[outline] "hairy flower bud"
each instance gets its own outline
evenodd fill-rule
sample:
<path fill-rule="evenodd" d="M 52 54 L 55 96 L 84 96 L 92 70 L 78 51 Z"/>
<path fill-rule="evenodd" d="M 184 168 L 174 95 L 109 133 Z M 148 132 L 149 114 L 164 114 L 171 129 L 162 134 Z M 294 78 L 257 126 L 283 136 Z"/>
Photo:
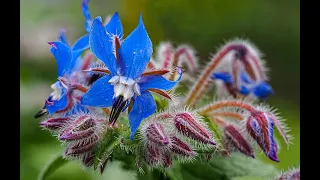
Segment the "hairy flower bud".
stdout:
<path fill-rule="evenodd" d="M 52 130 L 56 130 L 60 128 L 66 124 L 70 119 L 66 117 L 56 117 L 54 118 L 49 118 L 46 120 L 41 122 L 40 125 L 41 126 L 48 129 Z"/>
<path fill-rule="evenodd" d="M 230 148 L 234 148 L 242 153 L 246 155 L 254 158 L 254 153 L 253 149 L 249 143 L 248 143 L 240 132 L 238 128 L 232 125 L 227 125 L 224 129 L 224 141 L 226 148 L 227 149 L 229 150 L 229 146 L 231 146 Z"/>
<path fill-rule="evenodd" d="M 100 134 L 103 128 L 103 124 L 101 120 L 93 115 L 89 114 L 84 114 L 86 115 L 77 116 L 73 116 L 71 122 L 63 128 L 60 134 L 59 139 L 63 141 L 74 141 L 83 140 L 90 141 L 96 137 Z"/>
<path fill-rule="evenodd" d="M 78 142 L 73 144 L 69 144 L 69 145 L 65 151 L 65 155 L 68 156 L 77 156 L 86 153 L 90 152 L 94 147 L 97 143 L 98 142 L 98 138 L 96 136 L 93 140 L 92 138 L 91 141 L 83 142 Z"/>
<path fill-rule="evenodd" d="M 165 131 L 163 125 L 159 123 L 153 123 L 149 125 L 148 125 L 144 132 L 143 132 L 149 141 L 155 144 L 162 146 L 169 144 L 169 141 Z"/>
<path fill-rule="evenodd" d="M 278 147 L 275 141 L 273 136 L 274 130 L 274 122 L 268 117 L 266 113 L 259 111 L 256 112 L 251 114 L 246 123 L 246 128 L 251 137 L 254 139 L 263 151 L 269 158 L 270 159 L 274 161 L 279 162 L 279 160 L 277 156 Z"/>
<path fill-rule="evenodd" d="M 196 154 L 189 145 L 178 138 L 174 136 L 172 137 L 171 138 L 171 145 L 170 150 L 178 155 L 185 156 L 195 156 Z"/>
<path fill-rule="evenodd" d="M 212 138 L 208 131 L 196 120 L 196 118 L 189 113 L 179 113 L 181 114 L 177 114 L 174 118 L 174 122 L 175 126 L 179 133 L 180 133 L 196 141 L 206 144 L 210 144 L 215 145 L 216 143 Z"/>
<path fill-rule="evenodd" d="M 150 165 L 155 165 L 160 162 L 161 159 L 160 154 L 160 150 L 157 148 L 153 146 L 149 145 L 147 145 L 146 148 L 146 154 L 145 158 L 146 162 Z"/>
<path fill-rule="evenodd" d="M 283 172 L 274 179 L 275 180 L 300 180 L 300 168 L 296 168 L 289 170 L 285 172 Z"/>
<path fill-rule="evenodd" d="M 92 165 L 93 165 L 94 161 L 94 155 L 91 153 L 89 153 L 87 154 L 82 157 L 82 161 L 83 165 L 87 166 L 88 167 Z"/>
<path fill-rule="evenodd" d="M 172 158 L 170 154 L 171 153 L 166 153 L 164 154 L 163 155 L 163 165 L 166 169 L 167 168 L 172 166 Z"/>

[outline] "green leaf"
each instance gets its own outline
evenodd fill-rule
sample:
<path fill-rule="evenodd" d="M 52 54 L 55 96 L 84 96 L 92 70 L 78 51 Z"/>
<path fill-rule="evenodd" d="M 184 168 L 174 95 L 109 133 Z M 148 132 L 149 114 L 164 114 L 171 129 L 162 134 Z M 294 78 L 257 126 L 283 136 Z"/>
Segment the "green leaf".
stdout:
<path fill-rule="evenodd" d="M 57 155 L 46 165 L 45 166 L 41 171 L 38 177 L 38 180 L 43 180 L 47 179 L 50 175 L 62 166 L 68 162 L 67 160 L 62 157 L 61 153 L 60 153 Z"/>
<path fill-rule="evenodd" d="M 235 153 L 228 157 L 216 156 L 207 162 L 203 161 L 204 162 L 196 161 L 191 163 L 181 164 L 174 164 L 172 168 L 167 172 L 167 176 L 171 179 L 176 180 L 203 180 L 207 179 L 220 180 L 233 180 L 237 177 L 238 178 L 246 176 L 263 178 L 261 177 L 269 177 L 273 176 L 276 170 L 272 165 L 265 164 L 261 161 L 257 159 L 251 159 L 241 154 Z"/>

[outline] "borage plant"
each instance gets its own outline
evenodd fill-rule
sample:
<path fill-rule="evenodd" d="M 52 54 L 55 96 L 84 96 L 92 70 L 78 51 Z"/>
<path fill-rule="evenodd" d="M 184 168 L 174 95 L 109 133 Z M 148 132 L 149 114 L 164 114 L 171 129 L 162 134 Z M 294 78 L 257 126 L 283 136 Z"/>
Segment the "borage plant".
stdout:
<path fill-rule="evenodd" d="M 106 19 L 103 24 L 101 16 L 91 19 L 88 7 L 88 1 L 84 0 L 82 6 L 87 33 L 71 46 L 67 42 L 64 30 L 60 34 L 59 41 L 49 42 L 50 51 L 57 61 L 58 71 L 58 81 L 51 86 L 53 91 L 47 99 L 43 108 L 36 114 L 36 118 L 44 118 L 40 124 L 43 128 L 52 132 L 65 147 L 63 154 L 59 154 L 41 173 L 40 179 L 44 179 L 55 169 L 70 160 L 79 160 L 84 167 L 103 173 L 109 162 L 121 161 L 124 169 L 137 171 L 138 178 L 159 179 L 228 179 L 239 176 L 248 176 L 267 177 L 274 174 L 274 168 L 255 159 L 255 152 L 261 151 L 272 161 L 278 162 L 279 145 L 274 136 L 275 127 L 287 145 L 291 138 L 287 134 L 288 130 L 283 121 L 272 108 L 260 102 L 273 93 L 273 88 L 268 84 L 267 69 L 258 49 L 249 42 L 242 40 L 230 41 L 220 48 L 203 70 L 200 70 L 194 50 L 189 45 L 180 45 L 176 48 L 169 42 L 160 43 L 156 57 L 152 57 L 153 52 L 152 43 L 145 28 L 141 13 L 136 27 L 125 39 L 118 13 Z M 205 94 L 215 96 L 214 100 L 207 104 L 203 98 Z M 185 87 L 177 87 L 179 83 L 192 87 L 187 93 Z M 195 74 L 200 72 L 200 76 L 196 78 Z M 184 73 L 181 67 L 187 67 Z"/>

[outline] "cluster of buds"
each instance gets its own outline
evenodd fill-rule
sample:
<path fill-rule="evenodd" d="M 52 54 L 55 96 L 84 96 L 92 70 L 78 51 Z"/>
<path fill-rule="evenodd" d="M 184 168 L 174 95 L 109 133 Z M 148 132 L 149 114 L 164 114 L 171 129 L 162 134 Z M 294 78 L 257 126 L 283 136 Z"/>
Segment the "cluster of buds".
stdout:
<path fill-rule="evenodd" d="M 86 166 L 91 166 L 93 162 L 94 153 L 93 152 L 94 147 L 97 145 L 106 129 L 107 120 L 97 115 L 91 113 L 91 114 L 80 113 L 80 114 L 75 115 L 67 117 L 52 117 L 45 120 L 39 124 L 44 128 L 50 130 L 57 135 L 58 139 L 66 145 L 65 153 L 64 154 L 66 158 L 75 159 L 81 159 L 83 164 Z"/>
<path fill-rule="evenodd" d="M 216 94 L 221 97 L 231 97 L 238 98 L 247 97 L 251 99 L 265 99 L 273 93 L 273 89 L 268 83 L 267 68 L 260 52 L 256 47 L 247 41 L 240 40 L 236 40 L 227 43 L 223 46 L 222 46 L 203 71 L 193 88 L 189 93 L 186 102 L 189 105 L 195 106 L 208 90 L 211 85 L 215 84 L 216 90 Z"/>
<path fill-rule="evenodd" d="M 290 143 L 290 136 L 287 135 L 288 130 L 283 123 L 281 118 L 276 115 L 276 112 L 267 107 L 259 105 L 255 106 L 247 102 L 239 100 L 221 100 L 200 109 L 199 112 L 204 115 L 209 117 L 223 129 L 224 139 L 223 138 L 226 150 L 237 150 L 248 156 L 254 157 L 253 150 L 250 143 L 255 141 L 268 158 L 274 161 L 279 162 L 278 156 L 277 155 L 279 148 L 274 138 L 274 126 L 276 127 L 287 145 Z"/>
<path fill-rule="evenodd" d="M 211 132 L 208 129 L 206 125 L 199 116 L 192 112 L 185 110 L 184 111 L 170 112 L 161 113 L 154 116 L 145 122 L 141 127 L 140 132 L 144 146 L 145 161 L 149 166 L 154 167 L 159 167 L 166 168 L 172 166 L 172 159 L 175 158 L 178 160 L 184 161 L 193 160 L 197 154 L 196 150 L 201 146 L 208 149 L 216 149 L 216 143 Z"/>

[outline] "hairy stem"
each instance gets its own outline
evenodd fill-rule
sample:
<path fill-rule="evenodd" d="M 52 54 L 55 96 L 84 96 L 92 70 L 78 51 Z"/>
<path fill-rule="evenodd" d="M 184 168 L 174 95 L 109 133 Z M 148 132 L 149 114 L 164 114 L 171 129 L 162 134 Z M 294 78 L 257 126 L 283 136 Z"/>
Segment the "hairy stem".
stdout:
<path fill-rule="evenodd" d="M 202 92 L 202 89 L 205 88 L 205 84 L 206 85 L 208 80 L 210 80 L 212 74 L 219 63 L 220 63 L 224 56 L 232 50 L 236 48 L 237 47 L 233 45 L 229 45 L 224 47 L 213 57 L 213 58 L 206 67 L 205 69 L 199 78 L 187 97 L 186 104 L 189 105 L 194 106 L 195 101 L 196 97 L 198 97 L 200 92 Z"/>
<path fill-rule="evenodd" d="M 206 115 L 212 111 L 223 108 L 230 107 L 236 107 L 244 109 L 252 113 L 256 111 L 255 108 L 250 105 L 240 101 L 232 100 L 228 100 L 226 101 L 220 101 L 210 105 L 208 105 L 200 109 L 199 112 L 202 115 Z"/>

